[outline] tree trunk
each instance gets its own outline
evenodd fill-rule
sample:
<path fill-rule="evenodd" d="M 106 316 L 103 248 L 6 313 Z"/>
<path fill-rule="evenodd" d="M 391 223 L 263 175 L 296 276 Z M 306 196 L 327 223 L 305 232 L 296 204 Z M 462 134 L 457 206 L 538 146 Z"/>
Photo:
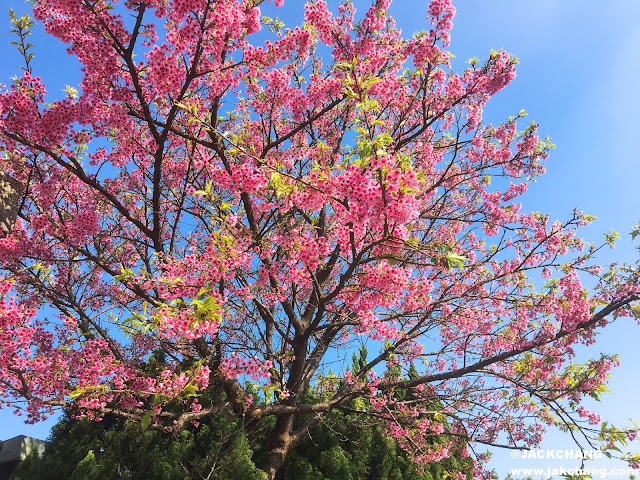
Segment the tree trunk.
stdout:
<path fill-rule="evenodd" d="M 0 237 L 3 232 L 10 232 L 12 229 L 17 217 L 20 199 L 24 186 L 19 182 L 6 173 L 0 171 Z"/>
<path fill-rule="evenodd" d="M 269 480 L 274 480 L 277 472 L 284 462 L 287 455 L 293 446 L 291 435 L 291 427 L 293 420 L 293 416 L 288 415 L 277 418 L 274 428 L 269 438 L 267 455 L 262 468 Z"/>

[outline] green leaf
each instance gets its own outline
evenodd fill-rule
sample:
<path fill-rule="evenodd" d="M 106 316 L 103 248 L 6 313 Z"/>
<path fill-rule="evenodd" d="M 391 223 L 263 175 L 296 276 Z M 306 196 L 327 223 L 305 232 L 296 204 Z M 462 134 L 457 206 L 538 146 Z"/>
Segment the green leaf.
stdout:
<path fill-rule="evenodd" d="M 146 432 L 146 431 L 150 425 L 151 421 L 151 419 L 152 411 L 147 411 L 141 420 L 141 426 L 142 432 Z"/>
<path fill-rule="evenodd" d="M 182 390 L 181 394 L 182 394 L 188 397 L 192 397 L 197 395 L 197 389 L 195 385 L 193 383 L 189 382 Z"/>
<path fill-rule="evenodd" d="M 273 392 L 277 390 L 279 391 L 280 390 L 278 386 L 274 384 L 268 384 L 262 388 L 263 392 L 264 392 L 267 403 L 269 403 L 274 396 Z"/>
<path fill-rule="evenodd" d="M 464 262 L 468 260 L 468 258 L 454 253 L 449 253 L 445 258 L 445 263 L 446 261 L 447 268 L 451 269 L 457 266 L 461 272 L 464 267 Z"/>
<path fill-rule="evenodd" d="M 388 132 L 385 132 L 375 137 L 375 142 L 381 145 L 387 146 L 388 145 L 392 144 L 394 141 L 392 137 Z"/>
<path fill-rule="evenodd" d="M 612 230 L 607 234 L 607 233 L 604 234 L 605 238 L 605 243 L 613 245 L 617 239 L 621 238 L 620 237 L 619 233 Z"/>

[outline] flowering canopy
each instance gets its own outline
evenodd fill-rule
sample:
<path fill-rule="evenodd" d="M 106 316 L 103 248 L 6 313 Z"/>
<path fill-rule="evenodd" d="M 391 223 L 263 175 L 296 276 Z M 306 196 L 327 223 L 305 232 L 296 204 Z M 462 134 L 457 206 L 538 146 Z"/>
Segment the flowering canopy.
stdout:
<path fill-rule="evenodd" d="M 598 395 L 616 358 L 605 356 L 581 366 L 570 362 L 575 344 L 593 344 L 595 328 L 605 326 L 607 314 L 628 310 L 638 291 L 630 281 L 588 297 L 577 272 L 599 275 L 600 269 L 586 263 L 598 249 L 584 244 L 574 233 L 592 218 L 576 211 L 566 222 L 550 222 L 547 215 L 525 212 L 513 201 L 542 173 L 550 142 L 538 138 L 536 124 L 518 130 L 524 111 L 499 125 L 482 125 L 485 102 L 514 78 L 516 60 L 505 52 L 492 52 L 484 64 L 474 59 L 463 73 L 452 73 L 447 48 L 455 9 L 448 0 L 431 0 L 425 31 L 404 40 L 388 11 L 391 0 L 379 0 L 360 17 L 348 0 L 332 15 L 323 0 L 306 3 L 304 26 L 283 30 L 279 20 L 261 16 L 258 0 L 36 0 L 33 12 L 49 33 L 64 42 L 83 67 L 82 83 L 54 101 L 33 71 L 24 36 L 29 19 L 14 19 L 26 63 L 23 74 L 0 94 L 1 168 L 23 186 L 17 221 L 0 242 L 1 288 L 5 301 L 0 304 L 0 400 L 26 410 L 30 422 L 40 420 L 56 407 L 72 405 L 77 414 L 96 418 L 112 412 L 158 428 L 175 428 L 225 410 L 243 418 L 248 427 L 262 418 L 276 417 L 263 468 L 271 479 L 286 455 L 322 417 L 337 409 L 387 421 L 389 433 L 421 463 L 436 461 L 480 444 L 526 447 L 540 443 L 544 425 L 579 426 L 586 439 L 599 417 L 579 406 L 583 395 Z M 353 367 L 345 358 L 362 343 L 375 353 Z"/>

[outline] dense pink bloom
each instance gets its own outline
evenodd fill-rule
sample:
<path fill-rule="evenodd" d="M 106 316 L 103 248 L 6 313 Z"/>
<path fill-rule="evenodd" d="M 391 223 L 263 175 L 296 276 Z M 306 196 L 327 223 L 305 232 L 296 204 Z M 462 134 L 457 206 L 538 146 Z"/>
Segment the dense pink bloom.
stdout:
<path fill-rule="evenodd" d="M 562 421 L 579 427 L 598 424 L 601 417 L 580 405 L 584 396 L 599 395 L 616 358 L 607 356 L 575 366 L 575 346 L 593 344 L 596 330 L 607 325 L 604 313 L 633 314 L 639 288 L 633 270 L 623 268 L 609 274 L 593 295 L 582 286 L 585 274 L 601 275 L 601 268 L 590 263 L 596 250 L 575 235 L 591 218 L 578 210 L 564 222 L 524 210 L 518 199 L 543 172 L 550 143 L 538 137 L 536 124 L 523 128 L 515 117 L 497 125 L 482 125 L 483 110 L 490 97 L 514 80 L 516 59 L 504 51 L 490 53 L 485 61 L 453 73 L 448 50 L 455 9 L 449 0 L 431 0 L 424 32 L 404 40 L 389 11 L 391 0 L 378 0 L 361 12 L 345 1 L 332 13 L 324 0 L 304 5 L 305 26 L 286 29 L 266 17 L 285 2 L 261 3 L 237 0 L 163 0 L 127 1 L 39 0 L 33 12 L 49 34 L 64 42 L 83 67 L 81 84 L 56 98 L 29 69 L 0 92 L 0 170 L 23 185 L 18 220 L 0 237 L 0 400 L 34 423 L 51 414 L 54 408 L 75 405 L 77 414 L 99 420 L 107 412 L 138 418 L 153 415 L 154 427 L 178 428 L 223 410 L 249 424 L 274 415 L 292 427 L 269 445 L 286 450 L 306 434 L 295 417 L 320 419 L 334 409 L 350 409 L 384 422 L 387 431 L 420 465 L 471 452 L 471 445 L 505 443 L 519 449 L 540 444 L 545 426 Z M 355 347 L 370 347 L 368 354 L 349 362 Z M 476 477 L 485 457 L 477 453 Z"/>

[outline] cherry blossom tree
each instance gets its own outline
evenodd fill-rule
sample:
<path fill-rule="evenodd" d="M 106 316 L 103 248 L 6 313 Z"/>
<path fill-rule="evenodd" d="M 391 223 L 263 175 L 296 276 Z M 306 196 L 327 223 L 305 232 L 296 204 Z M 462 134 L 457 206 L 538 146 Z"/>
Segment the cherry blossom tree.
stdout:
<path fill-rule="evenodd" d="M 143 428 L 176 429 L 222 412 L 238 417 L 248 434 L 262 420 L 272 418 L 273 426 L 260 468 L 272 480 L 288 453 L 330 412 L 341 411 L 354 423 L 375 417 L 419 465 L 459 454 L 476 458 L 476 476 L 482 476 L 482 445 L 524 448 L 539 444 L 546 426 L 564 427 L 583 446 L 616 440 L 624 431 L 596 428 L 601 418 L 580 405 L 584 395 L 599 396 L 616 358 L 606 355 L 582 365 L 571 363 L 576 345 L 590 345 L 611 314 L 632 314 L 638 290 L 633 274 L 608 273 L 596 294 L 588 294 L 579 277 L 602 275 L 591 259 L 600 247 L 585 245 L 575 230 L 593 219 L 577 210 L 566 222 L 551 221 L 548 215 L 523 211 L 515 199 L 542 173 L 551 143 L 538 137 L 535 123 L 522 128 L 524 111 L 496 126 L 481 123 L 485 103 L 515 77 L 516 59 L 504 51 L 492 52 L 484 62 L 473 59 L 462 73 L 452 72 L 448 48 L 455 9 L 448 0 L 431 0 L 424 31 L 404 39 L 389 14 L 390 0 L 378 0 L 362 14 L 347 0 L 331 14 L 324 0 L 307 2 L 302 26 L 285 30 L 278 19 L 261 16 L 284 3 L 245 0 L 35 0 L 32 15 L 82 63 L 82 82 L 55 98 L 36 74 L 26 37 L 32 22 L 26 17 L 12 19 L 25 60 L 22 74 L 0 93 L 0 165 L 20 191 L 16 220 L 0 240 L 1 293 L 0 314 L 0 400 L 35 423 L 62 406 L 97 420 L 107 413 L 142 422 Z M 371 353 L 352 367 L 351 353 L 364 344 Z"/>

